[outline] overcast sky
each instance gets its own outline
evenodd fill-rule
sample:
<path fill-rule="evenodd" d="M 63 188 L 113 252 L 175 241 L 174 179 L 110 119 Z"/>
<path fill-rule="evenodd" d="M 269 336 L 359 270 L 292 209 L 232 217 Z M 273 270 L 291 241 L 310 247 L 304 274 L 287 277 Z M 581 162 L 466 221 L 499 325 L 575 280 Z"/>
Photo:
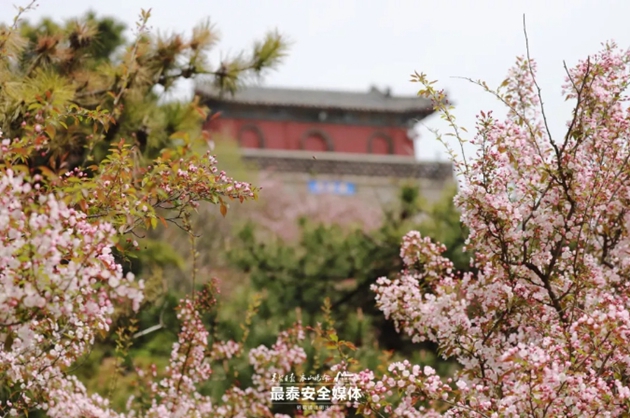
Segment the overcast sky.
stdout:
<path fill-rule="evenodd" d="M 459 76 L 482 79 L 494 87 L 502 81 L 517 55 L 525 54 L 525 45 L 522 27 L 522 14 L 526 15 L 532 55 L 539 63 L 539 79 L 553 132 L 560 134 L 570 114 L 570 107 L 560 98 L 560 86 L 564 78 L 563 59 L 570 65 L 598 51 L 602 42 L 613 39 L 623 48 L 630 47 L 628 24 L 630 2 L 626 0 L 573 1 L 547 0 L 510 1 L 468 0 L 451 1 L 391 0 L 248 0 L 199 1 L 187 0 L 40 0 L 38 9 L 26 15 L 30 20 L 46 16 L 61 19 L 76 17 L 91 9 L 100 14 L 114 16 L 133 27 L 141 8 L 152 8 L 151 27 L 161 31 L 186 31 L 208 16 L 219 28 L 222 38 L 219 48 L 224 54 L 238 52 L 271 29 L 276 29 L 293 41 L 290 53 L 283 65 L 265 79 L 264 85 L 310 88 L 367 91 L 371 85 L 390 87 L 394 95 L 415 95 L 418 85 L 409 82 L 411 72 L 426 72 L 431 79 L 438 79 L 457 105 L 455 113 L 460 124 L 472 130 L 478 110 L 500 110 L 501 106 L 492 98 L 470 83 L 454 78 Z M 436 115 L 418 125 L 421 140 L 416 143 L 416 155 L 421 159 L 446 158 L 441 145 L 437 143 L 428 127 L 448 133 L 448 129 Z M 26 1 L 0 0 L 0 18 L 7 23 L 14 14 L 13 4 L 25 5 Z M 179 94 L 188 94 L 190 86 L 180 86 Z"/>

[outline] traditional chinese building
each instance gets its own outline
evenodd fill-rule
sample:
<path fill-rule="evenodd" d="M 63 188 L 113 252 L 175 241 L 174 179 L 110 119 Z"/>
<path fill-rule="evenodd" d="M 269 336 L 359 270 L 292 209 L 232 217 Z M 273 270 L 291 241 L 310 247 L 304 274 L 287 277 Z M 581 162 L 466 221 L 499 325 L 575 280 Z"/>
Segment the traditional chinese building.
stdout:
<path fill-rule="evenodd" d="M 242 149 L 244 159 L 255 164 L 262 170 L 272 170 L 280 175 L 285 186 L 294 193 L 329 193 L 389 201 L 394 196 L 401 181 L 413 181 L 418 183 L 426 197 L 432 200 L 439 196 L 446 182 L 453 181 L 452 164 L 441 162 L 420 162 L 415 159 L 413 125 L 433 112 L 430 101 L 417 97 L 398 97 L 375 88 L 363 93 L 356 92 L 259 87 L 249 87 L 239 91 L 235 95 L 219 94 L 211 88 L 200 86 L 197 91 L 213 114 L 221 113 L 218 117 L 209 118 L 204 129 L 236 139 Z"/>

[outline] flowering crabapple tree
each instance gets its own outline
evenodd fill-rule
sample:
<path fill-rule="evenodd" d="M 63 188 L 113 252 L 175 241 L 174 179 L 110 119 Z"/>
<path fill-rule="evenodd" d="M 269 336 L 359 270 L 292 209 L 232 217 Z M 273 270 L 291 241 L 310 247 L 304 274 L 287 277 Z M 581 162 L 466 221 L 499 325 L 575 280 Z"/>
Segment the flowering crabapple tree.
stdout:
<path fill-rule="evenodd" d="M 452 379 L 442 379 L 432 369 L 404 361 L 390 364 L 386 372 L 365 370 L 354 375 L 354 382 L 367 397 L 359 403 L 334 402 L 334 406 L 311 416 L 342 417 L 355 410 L 365 416 L 433 417 L 574 416 L 625 417 L 630 407 L 630 265 L 629 261 L 630 150 L 627 141 L 630 131 L 627 89 L 630 82 L 630 54 L 611 43 L 566 73 L 565 96 L 576 104 L 563 138 L 551 137 L 535 77 L 535 64 L 529 57 L 520 59 L 497 91 L 479 83 L 509 108 L 505 121 L 481 112 L 473 141 L 479 149 L 476 160 L 454 157 L 463 184 L 456 200 L 470 234 L 466 245 L 473 254 L 473 272 L 459 273 L 443 255 L 445 247 L 413 231 L 405 236 L 400 253 L 406 266 L 397 279 L 379 278 L 373 288 L 381 311 L 416 341 L 435 341 L 444 357 L 456 358 L 462 367 Z M 67 172 L 32 166 L 33 156 L 47 152 L 56 135 L 72 123 L 93 124 L 95 135 L 102 135 L 111 122 L 108 112 L 59 102 L 52 93 L 43 91 L 21 122 L 21 135 L 0 140 L 0 416 L 18 416 L 40 411 L 51 417 L 275 417 L 269 396 L 272 376 L 300 370 L 305 361 L 306 331 L 300 324 L 280 334 L 272 347 L 259 347 L 243 354 L 242 342 L 212 341 L 201 319 L 204 312 L 214 306 L 216 293 L 211 284 L 181 301 L 178 312 L 182 326 L 166 369 L 137 370 L 139 391 L 130 397 L 125 411 L 114 410 L 107 397 L 90 393 L 71 373 L 74 362 L 89 351 L 99 333 L 107 332 L 118 309 L 138 310 L 143 300 L 142 281 L 124 273 L 112 250 L 125 254 L 138 248 L 132 234 L 138 229 L 171 223 L 187 228 L 187 216 L 202 202 L 216 203 L 225 213 L 228 202 L 255 199 L 258 190 L 219 171 L 213 156 L 194 152 L 195 141 L 183 135 L 178 145 L 162 151 L 150 164 L 142 164 L 135 147 L 121 140 L 99 164 Z M 197 390 L 213 374 L 212 364 L 246 354 L 255 372 L 251 387 L 232 386 L 218 402 Z M 326 331 L 327 344 L 339 353 L 322 362 L 334 372 L 361 370 L 342 349 L 344 345 L 332 330 Z M 444 95 L 422 74 L 414 76 L 463 141 Z"/>
<path fill-rule="evenodd" d="M 210 154 L 197 151 L 206 138 L 197 139 L 181 134 L 155 158 L 147 163 L 136 146 L 123 139 L 113 146 L 99 163 L 67 171 L 63 166 L 38 165 L 34 162 L 58 144 L 58 134 L 66 134 L 74 128 L 89 126 L 95 139 L 104 136 L 113 122 L 107 109 L 82 107 L 51 89 L 39 92 L 33 102 L 23 103 L 30 110 L 19 117 L 20 135 L 6 137 L 0 132 L 0 327 L 0 416 L 22 416 L 40 413 L 53 417 L 176 416 L 247 416 L 273 416 L 266 391 L 271 372 L 285 374 L 304 361 L 305 354 L 298 344 L 306 338 L 299 325 L 282 333 L 271 349 L 261 347 L 248 353 L 242 353 L 242 344 L 234 341 L 211 341 L 200 318 L 203 313 L 214 306 L 216 291 L 211 284 L 181 301 L 178 311 L 182 327 L 165 370 L 137 370 L 141 391 L 130 397 L 125 413 L 115 411 L 107 397 L 88 393 L 83 383 L 71 374 L 78 359 L 89 353 L 97 337 L 109 333 L 114 317 L 123 310 L 138 311 L 143 301 L 143 281 L 125 273 L 114 252 L 126 257 L 139 248 L 134 236 L 139 229 L 174 224 L 191 233 L 189 218 L 202 201 L 216 204 L 225 216 L 230 201 L 242 202 L 257 198 L 257 189 L 246 183 L 236 181 L 218 169 L 216 159 Z M 248 355 L 255 372 L 254 387 L 243 389 L 234 386 L 216 403 L 197 391 L 198 383 L 207 381 L 212 371 L 211 365 L 222 362 L 237 355 Z M 9 70 L 18 58 L 14 51 L 16 25 L 0 32 L 0 65 Z M 137 43 L 129 49 L 132 62 L 141 49 L 138 44 L 145 41 L 147 13 L 142 13 Z M 116 97 L 124 97 L 126 91 L 123 86 Z"/>
<path fill-rule="evenodd" d="M 380 309 L 416 341 L 434 341 L 444 357 L 456 358 L 461 368 L 452 379 L 443 380 L 430 368 L 403 362 L 391 364 L 388 373 L 379 378 L 367 370 L 360 375 L 360 383 L 369 396 L 367 410 L 388 416 L 515 417 L 612 417 L 627 416 L 630 406 L 630 212 L 630 115 L 627 90 L 630 83 L 630 52 L 610 42 L 601 51 L 565 71 L 564 97 L 576 103 L 564 137 L 551 137 L 535 74 L 536 64 L 528 57 L 519 59 L 497 91 L 477 83 L 498 98 L 509 110 L 503 121 L 488 113 L 481 112 L 473 141 L 478 151 L 474 161 L 456 157 L 455 164 L 462 181 L 456 200 L 470 234 L 467 241 L 475 273 L 460 274 L 454 270 L 452 263 L 441 255 L 446 248 L 414 231 L 404 237 L 401 252 L 406 268 L 396 280 L 379 279 L 373 287 Z M 435 89 L 423 74 L 414 74 L 414 80 L 424 85 L 421 93 L 432 98 L 445 119 L 452 124 L 461 144 L 466 132 L 457 128 L 443 92 Z M 399 393 L 400 402 L 390 403 L 393 393 Z"/>

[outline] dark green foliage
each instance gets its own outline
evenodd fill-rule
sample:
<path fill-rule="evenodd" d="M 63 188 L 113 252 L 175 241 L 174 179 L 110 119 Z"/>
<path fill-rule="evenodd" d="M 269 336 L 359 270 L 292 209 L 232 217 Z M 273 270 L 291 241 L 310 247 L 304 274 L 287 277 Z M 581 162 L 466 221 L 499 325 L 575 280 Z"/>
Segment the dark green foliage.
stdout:
<path fill-rule="evenodd" d="M 402 236 L 413 228 L 447 245 L 447 255 L 460 270 L 467 270 L 469 256 L 461 251 L 466 237 L 459 220 L 459 214 L 453 204 L 454 190 L 448 190 L 443 199 L 424 211 L 418 189 L 411 186 L 401 188 L 399 207 L 386 213 L 384 224 L 377 230 L 369 233 L 356 229 L 346 232 L 338 225 L 315 225 L 305 220 L 301 220 L 301 237 L 298 243 L 287 243 L 280 240 L 257 240 L 255 227 L 250 224 L 243 228 L 239 235 L 241 245 L 230 252 L 230 258 L 235 267 L 249 273 L 252 288 L 257 291 L 264 291 L 266 295 L 260 309 L 261 318 L 287 325 L 295 319 L 291 312 L 299 308 L 306 324 L 313 325 L 320 320 L 320 310 L 326 296 L 331 299 L 334 314 L 339 326 L 340 337 L 361 346 L 366 333 L 376 336 L 379 347 L 398 351 L 410 355 L 419 348 L 396 332 L 392 323 L 384 319 L 382 313 L 375 308 L 374 294 L 369 288 L 378 278 L 384 276 L 393 278 L 403 267 L 399 252 Z M 357 315 L 363 318 L 358 322 Z"/>

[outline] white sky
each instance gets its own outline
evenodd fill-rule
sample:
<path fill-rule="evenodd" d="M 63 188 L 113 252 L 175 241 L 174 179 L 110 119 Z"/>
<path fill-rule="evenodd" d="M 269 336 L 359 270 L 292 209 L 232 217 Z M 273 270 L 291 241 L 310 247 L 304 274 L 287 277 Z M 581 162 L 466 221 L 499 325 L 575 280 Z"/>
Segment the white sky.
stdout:
<path fill-rule="evenodd" d="M 590 54 L 597 52 L 602 42 L 613 39 L 623 48 L 630 47 L 628 24 L 630 1 L 618 0 L 585 1 L 535 0 L 522 1 L 458 0 L 429 1 L 415 0 L 226 0 L 220 1 L 160 0 L 40 0 L 38 9 L 26 16 L 33 20 L 46 16 L 61 19 L 79 16 L 91 9 L 100 14 L 114 16 L 133 27 L 141 8 L 152 8 L 151 27 L 161 31 L 186 31 L 206 17 L 216 24 L 223 37 L 218 49 L 222 54 L 239 52 L 270 29 L 277 29 L 293 41 L 289 56 L 280 68 L 265 79 L 265 85 L 367 91 L 370 86 L 391 87 L 394 95 L 416 95 L 417 85 L 409 82 L 411 72 L 426 72 L 431 79 L 438 79 L 455 103 L 458 122 L 472 131 L 478 110 L 502 109 L 497 102 L 474 85 L 454 77 L 461 76 L 484 80 L 494 87 L 502 81 L 517 55 L 525 54 L 525 45 L 522 27 L 522 14 L 526 14 L 532 56 L 538 61 L 539 77 L 553 133 L 560 134 L 570 116 L 570 107 L 560 98 L 560 86 L 564 78 L 563 59 L 570 66 Z M 445 133 L 449 130 L 436 115 L 417 126 L 422 138 L 416 143 L 416 155 L 421 159 L 448 158 L 427 127 L 435 128 Z M 27 0 L 0 0 L 0 19 L 7 23 L 14 15 L 13 4 L 25 5 Z M 189 94 L 188 86 L 180 86 L 179 94 Z"/>

